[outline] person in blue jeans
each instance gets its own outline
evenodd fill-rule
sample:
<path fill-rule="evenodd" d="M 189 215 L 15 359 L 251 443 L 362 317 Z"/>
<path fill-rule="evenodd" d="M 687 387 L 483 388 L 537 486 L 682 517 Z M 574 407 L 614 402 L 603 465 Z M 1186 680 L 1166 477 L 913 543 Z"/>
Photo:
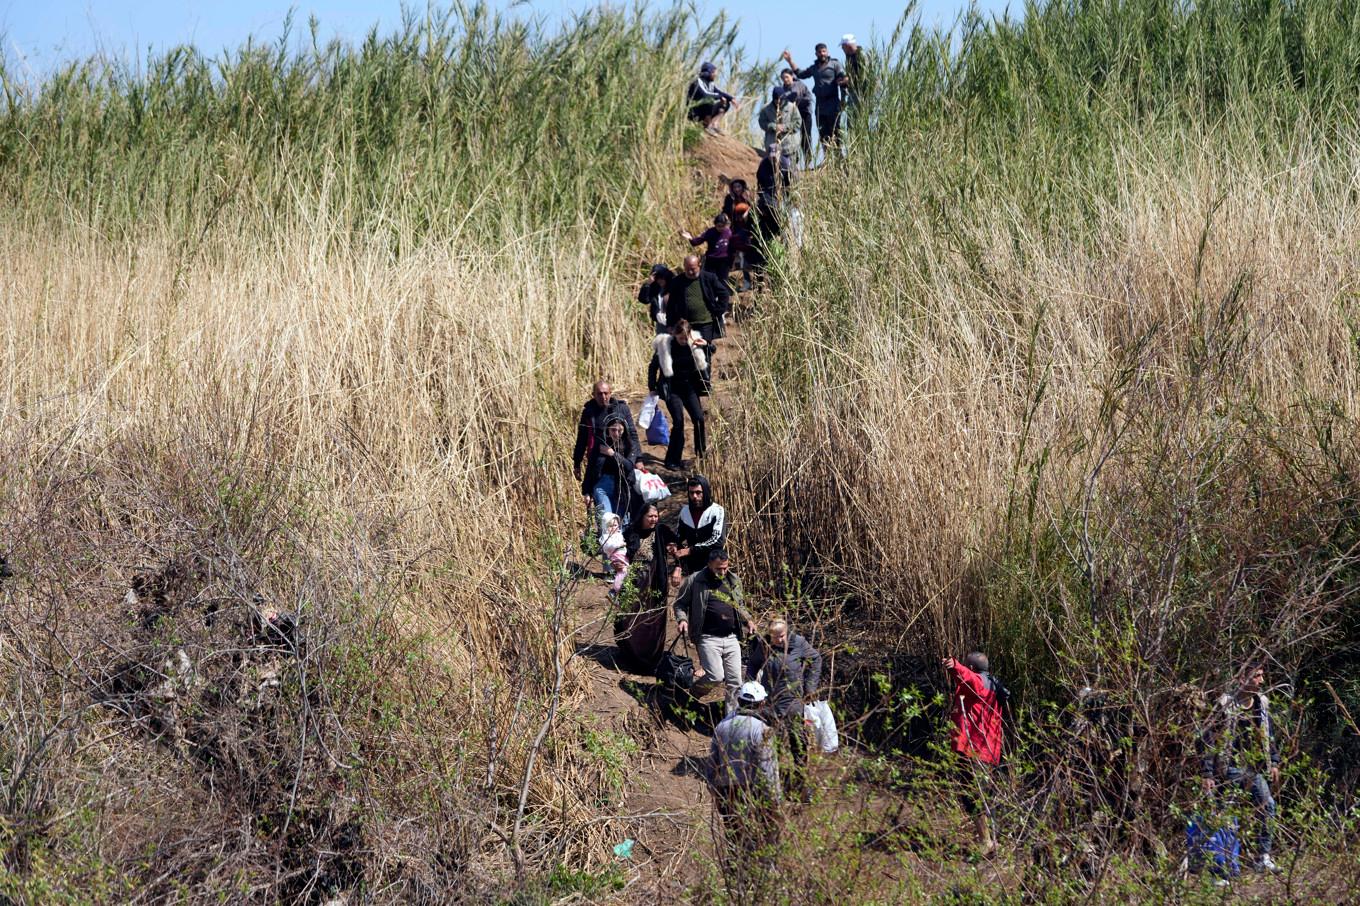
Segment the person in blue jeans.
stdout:
<path fill-rule="evenodd" d="M 1264 872 L 1276 872 L 1280 870 L 1271 855 L 1276 809 L 1271 784 L 1279 784 L 1280 756 L 1275 741 L 1269 702 L 1264 690 L 1266 678 L 1264 667 L 1258 664 L 1250 664 L 1239 674 L 1238 689 L 1218 697 L 1210 725 L 1201 738 L 1203 780 L 1206 791 L 1228 792 L 1236 788 L 1249 794 L 1256 816 L 1256 848 L 1255 869 Z"/>
<path fill-rule="evenodd" d="M 634 444 L 622 419 L 613 417 L 606 423 L 604 444 L 597 449 L 591 458 L 590 471 L 586 477 L 597 517 L 603 519 L 605 514 L 624 514 L 633 508 L 629 495 L 633 470 L 640 451 Z"/>

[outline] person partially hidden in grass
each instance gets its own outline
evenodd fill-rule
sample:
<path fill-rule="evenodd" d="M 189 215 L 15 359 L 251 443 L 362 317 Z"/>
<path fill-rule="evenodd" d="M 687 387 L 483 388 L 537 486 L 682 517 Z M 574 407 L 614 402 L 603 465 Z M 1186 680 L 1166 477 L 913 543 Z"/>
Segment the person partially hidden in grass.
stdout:
<path fill-rule="evenodd" d="M 775 619 L 768 624 L 765 635 L 754 637 L 749 647 L 747 674 L 752 679 L 760 677 L 769 690 L 771 715 L 775 722 L 782 753 L 786 753 L 786 790 L 790 796 L 806 799 L 808 795 L 807 776 L 808 749 L 807 732 L 804 717 L 804 705 L 816 702 L 822 667 L 822 655 L 802 635 L 791 632 L 786 619 Z"/>
<path fill-rule="evenodd" d="M 1208 726 L 1200 738 L 1203 784 L 1207 792 L 1227 792 L 1235 788 L 1249 794 L 1256 814 L 1256 852 L 1254 866 L 1260 872 L 1276 872 L 1280 870 L 1271 856 L 1276 807 L 1271 784 L 1278 785 L 1281 759 L 1275 739 L 1269 701 L 1265 693 L 1266 674 L 1262 664 L 1251 662 L 1238 673 L 1237 688 L 1217 698 Z"/>
<path fill-rule="evenodd" d="M 763 853 L 770 854 L 777 843 L 780 824 L 778 806 L 782 798 L 780 771 L 775 742 L 776 733 L 771 726 L 765 688 L 757 681 L 743 683 L 736 695 L 736 708 L 714 727 L 710 749 L 710 781 L 727 836 L 737 849 L 735 866 L 739 871 L 741 859 Z"/>
<path fill-rule="evenodd" d="M 735 98 L 716 86 L 717 67 L 712 62 L 705 62 L 701 65 L 696 79 L 691 82 L 687 91 L 687 97 L 689 104 L 689 118 L 703 126 L 707 132 L 716 134 L 720 132 L 717 124 L 725 113 L 736 108 Z"/>
<path fill-rule="evenodd" d="M 1004 686 L 990 674 L 988 658 L 983 652 L 973 651 L 960 661 L 948 656 L 942 664 L 952 677 L 954 685 L 951 702 L 951 715 L 953 722 L 952 747 L 957 756 L 964 790 L 961 797 L 963 805 L 972 818 L 981 855 L 992 856 L 998 847 L 991 828 L 990 803 L 995 786 L 994 774 L 1001 761 L 1003 742 L 1003 705 L 1007 694 Z"/>

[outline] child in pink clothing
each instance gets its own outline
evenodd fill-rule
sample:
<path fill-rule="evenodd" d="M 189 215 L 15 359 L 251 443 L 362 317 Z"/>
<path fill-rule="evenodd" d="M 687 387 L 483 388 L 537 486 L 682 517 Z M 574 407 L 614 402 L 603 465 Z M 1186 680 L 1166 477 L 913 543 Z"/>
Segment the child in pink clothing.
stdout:
<path fill-rule="evenodd" d="M 608 562 L 614 572 L 611 591 L 616 594 L 621 590 L 626 577 L 629 564 L 626 551 L 626 544 L 621 529 L 621 522 L 618 516 L 612 513 L 606 513 L 601 517 L 602 531 L 599 541 L 602 555 Z"/>

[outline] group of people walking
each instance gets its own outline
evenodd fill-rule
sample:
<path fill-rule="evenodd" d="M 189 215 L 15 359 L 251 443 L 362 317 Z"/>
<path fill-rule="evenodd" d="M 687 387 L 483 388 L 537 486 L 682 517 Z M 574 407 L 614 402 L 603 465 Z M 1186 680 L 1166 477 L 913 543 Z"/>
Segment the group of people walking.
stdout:
<path fill-rule="evenodd" d="M 721 688 L 725 716 L 713 727 L 709 778 L 730 831 L 761 846 L 778 838 L 782 803 L 807 798 L 808 720 L 822 697 L 822 654 L 781 615 L 758 625 L 726 548 L 730 524 L 707 479 L 697 472 L 684 478 L 684 500 L 672 525 L 663 522 L 655 502 L 669 495 L 669 485 L 643 453 L 632 410 L 600 379 L 580 412 L 572 466 L 600 529 L 600 553 L 610 570 L 617 645 L 621 657 L 648 671 L 667 658 L 668 619 L 675 620 L 675 645 L 683 643 L 697 652 L 689 695 Z M 671 417 L 661 468 L 682 472 L 687 439 L 698 462 L 709 453 L 705 405 L 734 295 L 733 274 L 740 271 L 739 292 L 758 286 L 771 244 L 789 225 L 792 208 L 788 194 L 800 158 L 810 161 L 813 114 L 824 150 L 839 141 L 842 112 L 855 110 L 865 86 L 866 58 L 852 34 L 842 39 L 844 65 L 818 43 L 814 63 L 800 69 L 786 50 L 780 85 L 759 118 L 768 140 L 753 196 L 744 179 L 730 180 L 721 210 L 703 233 L 680 232 L 692 250 L 677 269 L 657 263 L 637 293 L 654 329 L 647 385 L 652 407 L 663 404 Z M 1271 851 L 1278 763 L 1262 670 L 1248 670 L 1238 688 L 1218 700 L 1211 726 L 1201 737 L 1206 790 L 1246 792 L 1258 812 L 1257 868 L 1275 871 Z M 1006 744 L 1004 720 L 1009 694 L 983 652 L 942 661 L 950 683 L 951 746 L 958 768 L 957 784 L 982 856 L 997 848 L 992 808 Z M 690 89 L 690 116 L 712 129 L 736 99 L 715 87 L 716 68 L 705 62 Z"/>
<path fill-rule="evenodd" d="M 839 43 L 845 62 L 833 57 L 826 43 L 818 43 L 813 50 L 814 58 L 808 66 L 799 68 L 787 48 L 781 55 L 781 60 L 788 65 L 779 72 L 779 83 L 772 90 L 770 100 L 758 111 L 758 124 L 765 137 L 764 147 L 768 152 L 772 145 L 794 166 L 800 159 L 805 167 L 813 162 L 813 125 L 815 117 L 817 137 L 824 155 L 829 155 L 838 143 L 842 132 L 842 116 L 853 126 L 865 108 L 864 102 L 871 86 L 871 70 L 867 53 L 853 34 L 845 34 Z M 705 61 L 688 89 L 689 117 L 710 132 L 718 132 L 723 118 L 738 107 L 736 98 L 717 86 L 717 66 Z M 812 80 L 810 91 L 804 80 Z"/>

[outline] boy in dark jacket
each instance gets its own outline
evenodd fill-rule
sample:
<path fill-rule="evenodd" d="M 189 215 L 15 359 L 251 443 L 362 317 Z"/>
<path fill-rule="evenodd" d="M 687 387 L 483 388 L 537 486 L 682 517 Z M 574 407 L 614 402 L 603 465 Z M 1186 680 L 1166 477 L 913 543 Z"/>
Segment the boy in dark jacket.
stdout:
<path fill-rule="evenodd" d="M 689 576 L 676 594 L 674 613 L 679 633 L 692 641 L 698 650 L 700 665 L 695 677 L 708 687 L 721 683 L 726 687 L 726 699 L 729 712 L 735 706 L 737 690 L 742 683 L 741 641 L 754 630 L 754 622 L 744 606 L 744 598 L 740 581 L 730 570 L 730 561 L 724 549 L 718 547 L 709 553 L 707 567 Z"/>
<path fill-rule="evenodd" d="M 657 335 L 667 332 L 665 308 L 668 285 L 674 274 L 665 264 L 657 264 L 652 267 L 650 278 L 640 286 L 637 298 L 638 302 L 647 306 Z"/>
<path fill-rule="evenodd" d="M 1001 760 L 1003 741 L 1003 704 L 1006 694 L 1004 686 L 990 674 L 987 655 L 977 651 L 969 653 L 961 662 L 951 657 L 944 659 L 943 665 L 952 678 L 954 686 L 951 702 L 951 715 L 953 723 L 952 747 L 959 759 L 967 792 L 962 797 L 965 808 L 973 817 L 978 844 L 984 857 L 992 855 L 997 846 L 990 827 L 988 799 L 994 770 Z"/>

